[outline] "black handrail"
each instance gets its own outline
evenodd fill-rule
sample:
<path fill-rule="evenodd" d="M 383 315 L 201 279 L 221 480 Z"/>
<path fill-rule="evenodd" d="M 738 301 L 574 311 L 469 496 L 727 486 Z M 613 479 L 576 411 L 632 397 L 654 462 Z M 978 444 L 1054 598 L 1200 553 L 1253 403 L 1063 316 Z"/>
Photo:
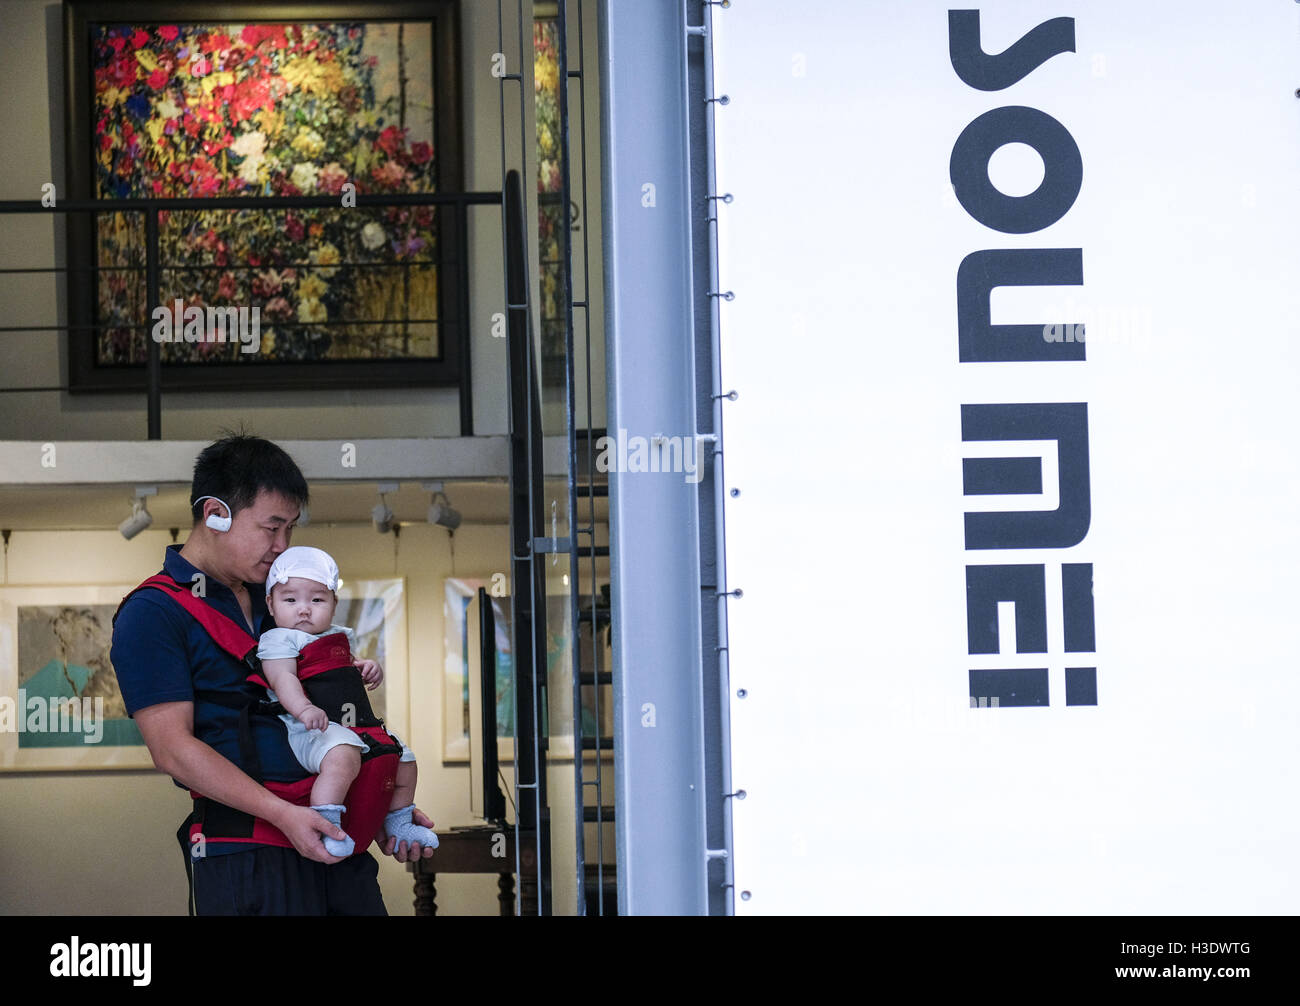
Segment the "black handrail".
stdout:
<path fill-rule="evenodd" d="M 254 210 L 411 206 L 450 206 L 455 214 L 454 241 L 459 252 L 460 274 L 455 285 L 460 344 L 458 377 L 461 435 L 472 435 L 472 414 L 468 322 L 468 271 L 465 259 L 468 238 L 467 207 L 473 205 L 502 205 L 502 194 L 496 191 L 365 194 L 349 194 L 347 207 L 339 196 L 178 197 L 54 200 L 51 205 L 42 200 L 0 200 L 0 214 L 21 213 L 69 213 L 142 212 L 145 219 L 146 262 L 143 267 L 108 267 L 115 271 L 146 271 L 146 317 L 160 304 L 160 276 L 163 271 L 180 271 L 203 267 L 162 266 L 159 260 L 158 214 L 163 211 L 214 210 Z M 161 440 L 161 355 L 158 343 L 147 340 L 147 412 L 148 440 Z M 49 269 L 4 269 L 3 273 L 110 271 L 101 267 L 56 266 Z M 41 326 L 34 330 L 92 329 L 106 326 L 79 324 L 64 326 Z M 344 268 L 348 264 L 341 262 L 330 266 Z M 398 267 L 415 263 L 392 263 Z M 117 325 L 113 328 L 136 327 Z"/>

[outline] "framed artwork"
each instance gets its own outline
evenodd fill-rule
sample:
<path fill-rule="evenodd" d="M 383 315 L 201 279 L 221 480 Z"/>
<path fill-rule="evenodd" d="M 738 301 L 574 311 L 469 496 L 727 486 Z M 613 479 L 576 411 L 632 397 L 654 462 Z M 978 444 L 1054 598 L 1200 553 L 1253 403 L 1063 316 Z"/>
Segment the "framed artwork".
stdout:
<path fill-rule="evenodd" d="M 337 591 L 338 603 L 332 622 L 352 628 L 357 638 L 355 658 L 375 659 L 384 668 L 384 681 L 369 696 L 373 710 L 419 757 L 420 749 L 410 736 L 408 657 L 405 615 L 405 581 L 401 578 L 371 580 L 343 581 Z"/>
<path fill-rule="evenodd" d="M 466 358 L 464 251 L 454 206 L 357 206 L 349 197 L 459 192 L 463 186 L 456 2 L 229 3 L 69 0 L 65 3 L 68 187 L 72 199 L 318 197 L 332 200 L 327 208 L 185 208 L 157 213 L 159 304 L 148 309 L 145 211 L 69 213 L 69 388 L 74 391 L 143 389 L 149 341 L 159 343 L 164 389 L 416 386 L 457 383 Z"/>
<path fill-rule="evenodd" d="M 128 716 L 109 657 L 112 630 L 111 619 L 122 597 L 136 585 L 78 586 L 0 588 L 0 770 L 153 769 L 153 762 L 134 722 Z"/>
<path fill-rule="evenodd" d="M 446 578 L 444 593 L 444 762 L 468 762 L 471 758 L 471 724 L 478 722 L 471 714 L 471 700 L 477 707 L 477 698 L 470 695 L 471 669 L 478 670 L 477 619 L 471 611 L 480 587 L 488 589 L 495 622 L 498 758 L 502 763 L 514 760 L 514 663 L 512 659 L 510 633 L 511 600 L 507 585 L 497 578 Z M 559 580 L 548 583 L 547 646 L 547 678 L 561 686 L 548 690 L 548 707 L 543 714 L 543 730 L 551 737 L 546 757 L 551 761 L 573 758 L 571 678 L 572 641 L 569 630 L 566 589 Z M 582 725 L 584 736 L 613 736 L 612 688 L 605 686 L 582 686 Z M 608 670 L 608 649 L 602 632 L 593 653 L 589 626 L 584 626 L 581 641 L 584 669 Z M 612 758 L 612 746 L 605 752 Z"/>
<path fill-rule="evenodd" d="M 471 704 L 470 700 L 471 662 L 478 666 L 478 642 L 470 639 L 470 606 L 475 600 L 480 587 L 487 588 L 492 603 L 495 627 L 498 757 L 502 762 L 513 761 L 514 701 L 514 671 L 510 634 L 511 600 L 507 591 L 504 596 L 491 596 L 502 591 L 502 581 L 485 578 L 446 578 L 444 586 L 444 643 L 443 762 L 468 762 L 470 758 Z"/>
<path fill-rule="evenodd" d="M 110 659 L 113 614 L 121 600 L 136 584 L 114 586 L 0 587 L 0 771 L 119 769 L 153 769 L 153 762 L 133 720 L 128 716 Z M 359 656 L 378 660 L 385 669 L 385 681 L 370 695 L 374 709 L 418 755 L 419 749 L 409 736 L 408 673 L 403 579 L 345 582 L 340 588 L 335 623 L 352 627 L 358 636 Z"/>
<path fill-rule="evenodd" d="M 570 226 L 570 207 L 563 203 L 562 154 L 563 133 L 560 114 L 559 43 L 558 15 L 554 10 L 542 12 L 553 5 L 535 5 L 533 33 L 534 80 L 538 166 L 537 189 L 538 193 L 539 281 L 541 329 L 539 342 L 543 361 L 563 359 L 565 355 L 566 312 L 564 283 L 565 251 L 564 230 Z"/>

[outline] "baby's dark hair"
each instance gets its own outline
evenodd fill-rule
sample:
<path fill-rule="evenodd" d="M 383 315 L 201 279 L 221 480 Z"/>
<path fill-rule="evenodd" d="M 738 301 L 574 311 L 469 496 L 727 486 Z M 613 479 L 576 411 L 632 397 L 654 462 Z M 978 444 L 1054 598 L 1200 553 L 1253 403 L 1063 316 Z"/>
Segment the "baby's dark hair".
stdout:
<path fill-rule="evenodd" d="M 261 491 L 277 493 L 305 507 L 309 501 L 309 493 L 306 481 L 297 465 L 285 451 L 270 441 L 247 433 L 222 430 L 224 436 L 203 450 L 195 461 L 190 499 L 194 501 L 204 496 L 212 496 L 224 501 L 231 509 L 231 517 L 246 507 L 251 506 Z M 203 515 L 203 502 L 191 503 L 193 521 L 197 523 Z"/>

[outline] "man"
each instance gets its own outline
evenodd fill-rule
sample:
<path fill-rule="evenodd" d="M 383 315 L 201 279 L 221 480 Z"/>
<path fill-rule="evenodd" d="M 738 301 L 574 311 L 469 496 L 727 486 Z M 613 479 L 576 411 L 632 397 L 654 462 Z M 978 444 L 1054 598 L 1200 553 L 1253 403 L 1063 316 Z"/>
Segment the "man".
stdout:
<path fill-rule="evenodd" d="M 260 818 L 282 831 L 294 849 L 252 841 L 206 842 L 193 861 L 192 892 L 195 914 L 386 914 L 377 882 L 378 863 L 368 852 L 343 859 L 326 852 L 321 835 L 342 839 L 345 832 L 308 807 L 294 805 L 274 794 L 241 770 L 238 700 L 251 692 L 245 681 L 249 668 L 219 646 L 196 618 L 160 590 L 151 588 L 133 593 L 122 606 L 115 622 L 111 658 L 129 714 L 135 718 L 156 767 L 214 804 Z M 254 639 L 272 625 L 265 601 L 265 580 L 272 561 L 288 547 L 299 512 L 308 502 L 308 484 L 291 458 L 278 446 L 254 436 L 233 433 L 207 447 L 196 460 L 190 497 L 194 525 L 184 545 L 167 547 L 163 571 L 213 609 L 238 622 Z M 251 717 L 252 736 L 264 780 L 290 783 L 306 775 L 289 747 L 283 723 L 273 717 Z M 401 862 L 432 854 L 432 849 L 390 842 L 383 851 Z M 430 828 L 434 823 L 416 809 L 415 821 Z"/>

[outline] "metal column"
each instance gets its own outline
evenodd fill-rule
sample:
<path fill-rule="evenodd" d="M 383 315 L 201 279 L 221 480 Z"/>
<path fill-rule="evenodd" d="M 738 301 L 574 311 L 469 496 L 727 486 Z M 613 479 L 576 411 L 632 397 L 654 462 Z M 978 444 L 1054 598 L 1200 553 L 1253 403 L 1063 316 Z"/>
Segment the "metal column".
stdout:
<path fill-rule="evenodd" d="M 705 790 L 698 487 L 680 472 L 624 471 L 610 468 L 611 557 L 614 659 L 616 818 L 619 906 L 622 914 L 705 914 L 709 909 L 706 889 Z M 696 442 L 696 373 L 692 276 L 692 222 L 684 12 L 679 0 L 629 3 L 606 0 L 601 5 L 602 164 L 609 436 L 616 439 L 679 437 Z M 711 454 L 706 445 L 694 455 L 706 474 Z M 616 444 L 608 457 L 616 465 L 622 452 Z"/>

